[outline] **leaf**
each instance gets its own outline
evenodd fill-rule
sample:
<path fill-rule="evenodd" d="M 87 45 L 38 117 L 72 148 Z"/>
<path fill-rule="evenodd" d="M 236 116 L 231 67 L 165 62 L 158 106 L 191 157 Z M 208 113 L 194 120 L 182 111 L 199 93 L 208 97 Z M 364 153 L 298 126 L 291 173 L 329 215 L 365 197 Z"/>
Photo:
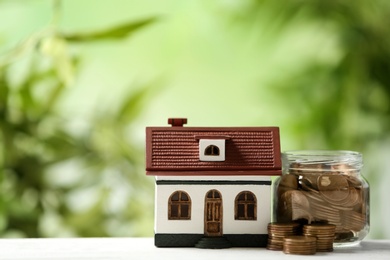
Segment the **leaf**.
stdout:
<path fill-rule="evenodd" d="M 71 42 L 85 42 L 101 40 L 120 39 L 126 37 L 130 34 L 145 26 L 155 22 L 156 18 L 149 18 L 141 20 L 133 22 L 134 21 L 120 25 L 110 28 L 92 32 L 80 33 L 68 34 L 64 34 L 63 37 L 66 41 Z"/>
<path fill-rule="evenodd" d="M 154 81 L 139 89 L 131 91 L 127 97 L 125 98 L 118 111 L 116 117 L 119 122 L 128 123 L 133 121 L 142 111 L 146 104 L 151 98 L 151 97 L 155 95 L 157 91 L 161 89 L 161 85 L 165 83 L 162 81 Z"/>
<path fill-rule="evenodd" d="M 0 122 L 4 120 L 6 115 L 7 106 L 9 93 L 9 88 L 5 79 L 5 75 L 0 71 Z"/>
<path fill-rule="evenodd" d="M 74 68 L 72 58 L 69 53 L 69 49 L 67 41 L 63 37 L 53 36 L 46 37 L 41 40 L 40 47 L 40 51 L 46 56 L 51 58 L 54 62 L 53 67 L 57 74 L 57 75 L 61 82 L 65 83 L 65 85 L 69 85 L 73 83 L 74 77 Z"/>

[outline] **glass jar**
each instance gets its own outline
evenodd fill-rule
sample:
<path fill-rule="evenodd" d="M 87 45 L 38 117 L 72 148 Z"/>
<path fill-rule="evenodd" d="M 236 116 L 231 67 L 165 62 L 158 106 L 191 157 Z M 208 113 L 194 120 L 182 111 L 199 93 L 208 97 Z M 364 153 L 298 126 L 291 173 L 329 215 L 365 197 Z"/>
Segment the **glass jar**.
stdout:
<path fill-rule="evenodd" d="M 369 183 L 361 176 L 362 162 L 362 156 L 359 152 L 347 151 L 289 151 L 282 154 L 283 175 L 274 182 L 273 222 L 299 222 L 303 224 L 310 223 L 327 223 L 336 225 L 336 230 L 334 246 L 346 246 L 358 244 L 369 232 Z"/>

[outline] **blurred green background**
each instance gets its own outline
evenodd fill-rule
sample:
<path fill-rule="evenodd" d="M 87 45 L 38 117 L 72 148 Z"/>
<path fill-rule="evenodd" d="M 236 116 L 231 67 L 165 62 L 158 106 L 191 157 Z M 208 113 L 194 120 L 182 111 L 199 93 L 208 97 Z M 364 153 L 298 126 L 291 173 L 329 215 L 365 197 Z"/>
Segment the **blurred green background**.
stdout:
<path fill-rule="evenodd" d="M 355 150 L 363 153 L 365 165 L 363 172 L 371 187 L 371 230 L 368 238 L 390 238 L 390 208 L 386 201 L 390 195 L 390 53 L 390 0 L 363 1 L 319 0 L 264 1 L 248 0 L 130 0 L 0 0 L 0 232 L 2 237 L 149 236 L 153 235 L 154 179 L 144 175 L 144 130 L 146 126 L 164 126 L 168 117 L 188 117 L 190 126 L 280 126 L 282 150 L 303 149 L 332 149 Z"/>

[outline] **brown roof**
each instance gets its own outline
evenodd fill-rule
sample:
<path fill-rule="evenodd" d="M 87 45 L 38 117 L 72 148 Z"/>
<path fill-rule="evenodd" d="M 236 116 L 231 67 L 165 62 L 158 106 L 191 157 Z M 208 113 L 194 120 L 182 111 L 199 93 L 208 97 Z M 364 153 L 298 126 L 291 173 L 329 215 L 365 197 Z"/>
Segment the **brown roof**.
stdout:
<path fill-rule="evenodd" d="M 279 127 L 180 127 L 175 126 L 173 127 L 146 127 L 146 169 L 148 175 L 280 175 L 281 167 L 280 148 Z M 199 160 L 199 139 L 203 138 L 209 139 L 214 137 L 220 139 L 225 139 L 225 161 L 221 162 L 207 162 Z"/>

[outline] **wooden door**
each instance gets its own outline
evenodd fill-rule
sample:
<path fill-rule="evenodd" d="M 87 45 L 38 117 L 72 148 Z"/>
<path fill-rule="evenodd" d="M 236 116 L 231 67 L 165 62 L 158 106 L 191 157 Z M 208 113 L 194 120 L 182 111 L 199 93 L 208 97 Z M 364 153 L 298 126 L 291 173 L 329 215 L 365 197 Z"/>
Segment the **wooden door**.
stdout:
<path fill-rule="evenodd" d="M 205 214 L 204 223 L 204 230 L 205 236 L 222 236 L 223 232 L 222 231 L 222 221 L 223 217 L 222 204 L 222 197 L 219 191 L 215 190 L 211 190 L 206 193 L 205 199 L 205 209 L 204 216 Z"/>

